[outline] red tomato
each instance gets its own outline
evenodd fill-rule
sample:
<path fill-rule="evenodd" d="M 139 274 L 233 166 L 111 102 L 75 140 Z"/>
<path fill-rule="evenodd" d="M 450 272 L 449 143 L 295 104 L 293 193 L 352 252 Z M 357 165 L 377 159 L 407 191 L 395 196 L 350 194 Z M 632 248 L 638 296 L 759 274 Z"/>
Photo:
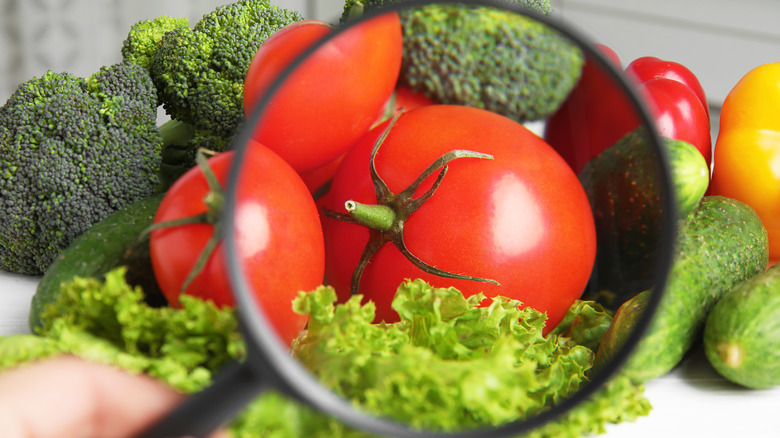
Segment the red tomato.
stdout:
<path fill-rule="evenodd" d="M 260 121 L 255 128 L 253 137 L 276 152 L 299 172 L 303 173 L 320 167 L 337 158 L 368 130 L 381 113 L 397 82 L 400 70 L 402 46 L 400 21 L 396 12 L 390 12 L 360 23 L 341 31 L 303 61 L 278 89 L 264 110 Z M 330 32 L 331 28 L 324 22 L 307 20 L 287 26 L 270 37 L 261 45 L 248 70 L 245 82 L 244 106 L 247 113 L 251 113 L 260 97 L 292 60 Z"/>
<path fill-rule="evenodd" d="M 424 106 L 435 104 L 432 100 L 420 92 L 417 92 L 404 85 L 400 85 L 396 87 L 395 93 L 394 106 L 395 110 L 394 113 L 401 111 L 407 111 Z"/>
<path fill-rule="evenodd" d="M 422 278 L 436 286 L 455 286 L 467 295 L 483 292 L 489 297 L 499 295 L 513 298 L 548 314 L 548 330 L 556 325 L 576 298 L 581 296 L 593 267 L 596 245 L 594 224 L 588 200 L 575 174 L 554 150 L 539 137 L 518 123 L 489 111 L 463 106 L 432 105 L 401 113 L 375 158 L 376 171 L 394 194 L 401 192 L 441 155 L 454 149 L 464 149 L 493 155 L 493 159 L 460 158 L 448 163 L 448 172 L 433 196 L 407 218 L 403 225 L 404 240 L 411 253 L 425 262 L 445 271 L 496 280 L 500 285 L 461 279 L 444 278 L 426 272 L 413 265 L 393 244 L 385 244 L 371 259 L 362 276 L 359 292 L 377 304 L 377 320 L 394 321 L 399 317 L 390 307 L 396 288 L 407 278 Z M 326 279 L 344 301 L 350 294 L 350 280 L 369 238 L 369 228 L 324 215 L 323 222 L 326 245 Z M 369 171 L 370 152 L 386 123 L 365 135 L 344 159 L 322 204 L 325 209 L 343 213 L 348 199 L 369 205 L 378 201 Z M 435 174 L 416 191 L 416 197 L 432 186 Z"/>
<path fill-rule="evenodd" d="M 249 115 L 262 96 L 284 70 L 309 47 L 332 32 L 332 28 L 329 23 L 318 20 L 302 20 L 288 25 L 280 29 L 264 42 L 250 64 L 245 79 L 245 88 L 243 97 L 245 114 Z M 259 61 L 262 53 L 262 62 Z"/>
<path fill-rule="evenodd" d="M 380 123 L 391 117 L 401 111 L 406 111 L 423 106 L 433 104 L 433 101 L 422 94 L 413 91 L 407 87 L 403 86 L 398 86 L 390 99 L 386 102 L 384 111 L 382 115 L 376 123 Z M 346 153 L 324 165 L 312 170 L 300 174 L 302 178 L 313 194 L 318 194 L 323 188 L 333 177 L 339 165 Z"/>
<path fill-rule="evenodd" d="M 300 175 L 312 194 L 316 194 L 323 189 L 328 182 L 332 179 L 339 165 L 346 153 L 328 163 L 315 169 L 300 174 Z"/>
<path fill-rule="evenodd" d="M 324 242 L 317 209 L 307 188 L 292 168 L 273 152 L 256 142 L 247 149 L 244 159 L 244 169 L 251 169 L 242 172 L 237 191 L 237 205 L 235 230 L 241 261 L 249 277 L 248 282 L 257 294 L 257 299 L 262 305 L 281 338 L 286 342 L 291 342 L 305 325 L 306 317 L 293 313 L 291 303 L 300 290 L 312 290 L 322 283 L 324 268 Z M 173 306 L 178 306 L 180 292 L 197 259 L 213 234 L 214 226 L 205 223 L 166 227 L 153 231 L 150 238 L 150 254 L 155 276 L 164 295 Z M 153 221 L 159 223 L 202 214 L 208 210 L 203 200 L 210 190 L 202 170 L 197 166 L 178 179 L 164 197 Z M 212 301 L 219 306 L 234 306 L 235 302 L 229 281 L 223 245 L 220 241 L 201 271 L 187 287 L 185 293 Z M 210 159 L 208 163 L 219 182 L 225 186 L 234 152 L 225 152 Z"/>

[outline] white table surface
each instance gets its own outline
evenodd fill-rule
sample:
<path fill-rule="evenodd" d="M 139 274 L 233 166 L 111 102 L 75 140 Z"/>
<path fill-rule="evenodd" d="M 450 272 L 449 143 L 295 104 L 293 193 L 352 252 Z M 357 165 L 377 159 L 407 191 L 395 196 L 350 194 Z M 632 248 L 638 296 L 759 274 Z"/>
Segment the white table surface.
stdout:
<path fill-rule="evenodd" d="M 610 426 L 604 438 L 710 437 L 748 438 L 755 437 L 780 437 L 780 387 L 764 391 L 746 390 L 721 379 L 709 365 L 701 352 L 697 350 L 682 365 L 669 374 L 647 384 L 646 395 L 653 406 L 651 413 L 633 423 L 626 423 Z M 15 275 L 0 272 L 0 336 L 18 333 L 29 333 L 27 326 L 27 316 L 31 298 L 34 293 L 38 278 Z"/>

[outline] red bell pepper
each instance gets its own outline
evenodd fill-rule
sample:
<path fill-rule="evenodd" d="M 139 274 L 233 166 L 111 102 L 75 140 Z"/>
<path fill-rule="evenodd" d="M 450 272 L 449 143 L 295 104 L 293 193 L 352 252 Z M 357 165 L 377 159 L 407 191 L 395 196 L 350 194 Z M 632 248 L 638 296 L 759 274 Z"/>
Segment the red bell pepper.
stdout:
<path fill-rule="evenodd" d="M 545 126 L 544 137 L 578 174 L 584 165 L 606 148 L 614 144 L 627 133 L 639 125 L 639 118 L 627 96 L 612 77 L 606 72 L 602 66 L 587 55 L 580 80 L 561 107 L 548 120 Z M 608 47 L 603 45 L 594 46 L 617 68 L 621 68 L 621 63 L 616 53 Z"/>
<path fill-rule="evenodd" d="M 587 58 L 581 80 L 559 110 L 547 121 L 544 136 L 577 173 L 591 159 L 625 135 L 639 126 L 639 117 L 625 94 L 614 80 L 591 59 Z M 709 166 L 712 153 L 709 116 L 704 92 L 697 78 L 683 65 L 650 57 L 641 57 L 629 64 L 625 72 L 634 82 L 640 97 L 648 107 L 660 135 L 692 143 L 700 151 Z M 616 53 L 604 45 L 597 45 L 598 49 L 620 68 L 620 63 Z"/>
<path fill-rule="evenodd" d="M 674 80 L 683 83 L 694 91 L 704 107 L 709 117 L 709 112 L 705 92 L 697 78 L 691 71 L 681 64 L 670 61 L 665 61 L 655 57 L 647 56 L 636 59 L 627 66 L 625 71 L 630 74 L 641 82 L 646 82 L 655 78 L 661 78 Z"/>
<path fill-rule="evenodd" d="M 662 136 L 685 141 L 694 145 L 704 157 L 709 167 L 712 157 L 712 149 L 709 112 L 704 91 L 698 80 L 689 69 L 678 63 L 663 60 L 653 57 L 643 57 L 635 60 L 627 66 L 625 72 L 639 82 L 638 88 L 653 113 L 657 131 Z"/>

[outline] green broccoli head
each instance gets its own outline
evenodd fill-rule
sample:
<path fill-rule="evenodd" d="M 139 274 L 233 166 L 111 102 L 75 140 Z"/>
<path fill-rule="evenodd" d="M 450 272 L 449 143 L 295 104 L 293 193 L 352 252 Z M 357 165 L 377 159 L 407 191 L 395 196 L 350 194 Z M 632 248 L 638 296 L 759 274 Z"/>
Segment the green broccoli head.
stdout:
<path fill-rule="evenodd" d="M 238 129 L 244 120 L 243 101 L 244 79 L 251 61 L 260 45 L 274 32 L 286 25 L 303 19 L 299 12 L 276 7 L 267 0 L 241 0 L 217 8 L 204 16 L 192 29 L 185 27 L 176 28 L 163 36 L 160 46 L 152 60 L 150 70 L 164 108 L 172 118 L 215 133 L 232 132 Z"/>
<path fill-rule="evenodd" d="M 0 229 L 0 269 L 25 274 L 41 274 L 68 244 L 92 225 L 130 202 L 152 194 L 157 186 L 162 138 L 156 126 L 156 92 L 148 71 L 135 64 L 123 62 L 103 68 L 88 79 L 65 73 L 50 72 L 21 84 L 0 109 L 0 215 L 3 225 Z"/>
<path fill-rule="evenodd" d="M 402 24 L 404 45 L 400 82 L 440 103 L 472 106 L 489 110 L 521 122 L 536 120 L 549 116 L 557 110 L 579 80 L 584 59 L 581 49 L 577 45 L 548 26 L 532 18 L 501 9 L 474 5 L 438 3 L 399 11 Z M 389 1 L 351 0 L 345 10 L 345 20 L 374 5 L 394 3 L 404 0 Z M 510 2 L 547 14 L 552 12 L 547 0 Z"/>
<path fill-rule="evenodd" d="M 351 18 L 355 18 L 361 16 L 365 10 L 377 7 L 389 6 L 390 4 L 402 3 L 408 0 L 345 0 L 344 10 L 340 20 L 343 23 Z M 545 15 L 552 15 L 553 9 L 549 0 L 497 0 L 497 1 L 530 9 L 538 13 Z"/>
<path fill-rule="evenodd" d="M 165 34 L 170 31 L 183 28 L 189 28 L 190 24 L 187 18 L 172 17 L 163 15 L 149 20 L 143 20 L 136 23 L 132 26 L 126 38 L 123 42 L 121 52 L 123 60 L 136 63 L 147 69 L 151 68 L 151 62 L 160 45 L 162 39 Z"/>

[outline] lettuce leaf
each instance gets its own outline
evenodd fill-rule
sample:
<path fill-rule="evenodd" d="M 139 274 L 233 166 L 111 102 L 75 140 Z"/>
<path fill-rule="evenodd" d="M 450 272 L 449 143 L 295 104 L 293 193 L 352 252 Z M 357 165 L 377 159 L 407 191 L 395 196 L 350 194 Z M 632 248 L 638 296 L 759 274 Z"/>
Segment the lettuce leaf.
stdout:
<path fill-rule="evenodd" d="M 550 334 L 569 338 L 573 342 L 586 347 L 596 352 L 607 330 L 612 323 L 614 313 L 610 311 L 598 303 L 593 301 L 577 300 L 567 312 L 562 320 L 551 330 Z"/>
<path fill-rule="evenodd" d="M 324 384 L 369 412 L 390 417 L 416 427 L 440 430 L 453 430 L 499 425 L 540 412 L 570 395 L 578 389 L 593 361 L 593 351 L 556 336 L 544 337 L 542 333 L 546 318 L 544 314 L 503 297 L 495 297 L 489 305 L 479 306 L 485 297 L 480 295 L 466 298 L 455 288 L 435 288 L 421 280 L 406 281 L 399 287 L 393 305 L 401 318 L 401 322 L 390 324 L 373 324 L 373 304 L 361 305 L 362 296 L 355 296 L 343 305 L 335 306 L 335 292 L 327 286 L 300 296 L 294 304 L 296 309 L 310 315 L 310 328 L 294 349 L 299 358 Z"/>
<path fill-rule="evenodd" d="M 56 301 L 42 312 L 43 326 L 37 329 L 35 335 L 16 335 L 0 339 L 0 368 L 57 354 L 73 354 L 89 360 L 115 365 L 132 372 L 149 374 L 166 382 L 180 391 L 191 392 L 199 390 L 211 383 L 213 373 L 232 359 L 243 357 L 245 347 L 238 331 L 238 324 L 233 311 L 219 309 L 212 303 L 186 296 L 182 297 L 180 310 L 169 307 L 151 307 L 145 303 L 142 289 L 129 286 L 125 280 L 125 268 L 119 268 L 108 273 L 103 281 L 92 278 L 78 278 L 63 284 Z"/>
<path fill-rule="evenodd" d="M 517 302 L 500 297 L 487 301 L 481 295 L 465 298 L 457 289 L 435 288 L 418 279 L 399 286 L 394 306 L 403 319 L 398 324 L 372 324 L 374 308 L 372 303 L 361 304 L 361 296 L 337 305 L 335 292 L 327 286 L 300 295 L 294 304 L 297 311 L 310 315 L 309 327 L 293 345 L 293 353 L 329 386 L 367 411 L 407 421 L 416 426 L 451 430 L 500 424 L 547 409 L 573 392 L 587 379 L 586 375 L 593 362 L 593 346 L 604 320 L 612 317 L 587 302 L 573 306 L 562 325 L 545 338 L 541 333 L 546 316 L 529 308 L 520 309 Z M 57 300 L 43 314 L 44 325 L 33 335 L 17 335 L 0 338 L 0 369 L 58 354 L 74 354 L 86 359 L 115 365 L 136 373 L 147 373 L 188 394 L 210 385 L 215 374 L 228 362 L 241 359 L 246 355 L 235 312 L 192 297 L 182 297 L 182 308 L 152 307 L 145 302 L 142 289 L 127 286 L 122 267 L 107 274 L 104 280 L 78 278 L 64 284 Z M 235 438 L 266 437 L 356 438 L 372 436 L 269 390 L 248 406 L 229 426 Z M 535 437 L 573 437 L 603 432 L 606 423 L 628 421 L 650 412 L 642 388 L 618 376 L 589 401 L 528 435 Z"/>

